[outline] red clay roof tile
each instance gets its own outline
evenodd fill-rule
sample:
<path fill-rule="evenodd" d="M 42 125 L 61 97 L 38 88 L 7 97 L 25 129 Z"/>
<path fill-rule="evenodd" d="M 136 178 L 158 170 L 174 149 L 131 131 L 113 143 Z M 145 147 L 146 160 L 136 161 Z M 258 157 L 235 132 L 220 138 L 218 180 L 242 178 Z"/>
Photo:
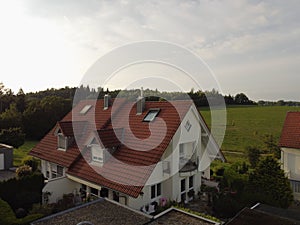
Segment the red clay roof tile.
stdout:
<path fill-rule="evenodd" d="M 85 158 L 81 155 L 77 145 L 69 149 L 65 152 L 57 150 L 57 139 L 54 135 L 55 128 L 47 134 L 45 138 L 31 151 L 31 155 L 68 167 L 67 175 L 69 174 L 97 184 L 126 194 L 133 197 L 138 197 L 143 187 L 149 178 L 156 164 L 160 159 L 168 146 L 179 126 L 183 118 L 191 106 L 193 101 L 151 102 L 146 102 L 145 109 L 141 115 L 136 115 L 135 105 L 129 104 L 125 104 L 125 100 L 115 100 L 117 110 L 112 112 L 111 107 L 105 111 L 103 108 L 103 100 L 94 101 L 92 100 L 86 100 L 79 103 L 58 125 L 69 135 L 73 134 L 69 126 L 70 121 L 88 121 L 89 127 L 86 132 L 92 131 L 91 123 L 95 121 L 99 136 L 104 145 L 111 147 L 116 144 L 121 146 L 113 153 L 113 156 L 100 168 L 88 163 L 90 157 Z M 159 108 L 160 112 L 152 122 L 144 122 L 143 119 L 150 108 Z M 85 114 L 79 114 L 83 107 L 88 104 L 94 106 Z M 120 137 L 120 128 L 122 128 L 123 144 L 115 137 Z M 117 127 L 116 132 L 112 130 Z"/>
<path fill-rule="evenodd" d="M 300 149 L 300 112 L 288 112 L 286 116 L 280 139 L 279 144 L 280 147 L 284 147 Z"/>

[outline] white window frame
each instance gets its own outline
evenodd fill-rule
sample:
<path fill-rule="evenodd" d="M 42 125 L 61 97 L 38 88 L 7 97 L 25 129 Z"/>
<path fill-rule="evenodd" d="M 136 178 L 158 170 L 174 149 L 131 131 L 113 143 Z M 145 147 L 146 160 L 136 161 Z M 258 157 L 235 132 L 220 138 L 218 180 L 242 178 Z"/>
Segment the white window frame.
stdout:
<path fill-rule="evenodd" d="M 62 133 L 58 133 L 57 136 L 58 140 L 57 138 L 58 144 L 58 150 L 66 151 L 67 147 L 67 137 L 65 137 Z M 63 145 L 65 146 L 62 146 Z"/>
<path fill-rule="evenodd" d="M 184 194 L 185 198 L 184 200 L 186 201 L 187 196 L 186 198 L 187 192 L 187 185 L 185 184 L 187 184 L 186 180 L 188 179 L 184 178 L 180 180 L 180 193 L 181 199 Z M 182 181 L 184 181 L 184 190 L 182 190 Z M 183 201 L 183 199 L 180 200 Z"/>
<path fill-rule="evenodd" d="M 185 124 L 185 128 L 187 131 L 188 132 L 189 132 L 192 126 L 192 125 L 188 119 Z"/>
<path fill-rule="evenodd" d="M 151 185 L 150 188 L 150 196 L 151 200 L 157 199 L 158 198 L 162 196 L 162 183 L 156 183 L 158 184 Z M 154 198 L 152 195 L 152 189 L 154 186 Z M 158 187 L 160 187 L 160 192 L 158 195 Z"/>
<path fill-rule="evenodd" d="M 92 144 L 90 145 L 92 156 L 92 161 L 98 163 L 103 163 L 104 161 L 104 149 L 101 148 L 100 145 L 96 144 Z M 101 153 L 100 151 L 102 151 L 102 155 Z"/>
<path fill-rule="evenodd" d="M 66 176 L 65 175 L 65 171 L 64 167 L 57 164 L 50 163 L 50 171 L 46 171 L 46 173 L 49 172 L 49 179 L 54 179 L 62 177 Z M 58 173 L 58 169 L 59 167 L 62 168 L 62 174 L 60 174 Z"/>
<path fill-rule="evenodd" d="M 300 181 L 290 180 L 292 181 L 290 181 L 293 192 L 298 193 L 300 193 Z"/>
<path fill-rule="evenodd" d="M 180 162 L 182 160 L 184 160 L 185 156 L 185 144 L 184 143 L 180 143 L 179 146 L 179 158 Z"/>

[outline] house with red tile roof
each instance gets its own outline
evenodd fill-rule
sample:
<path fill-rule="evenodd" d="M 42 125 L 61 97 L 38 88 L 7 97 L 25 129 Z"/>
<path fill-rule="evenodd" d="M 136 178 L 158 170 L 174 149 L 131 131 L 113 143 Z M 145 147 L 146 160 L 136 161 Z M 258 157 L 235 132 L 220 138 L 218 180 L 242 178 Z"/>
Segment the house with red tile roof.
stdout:
<path fill-rule="evenodd" d="M 145 101 L 145 97 L 139 97 L 135 103 L 121 98 L 111 99 L 108 95 L 100 100 L 82 100 L 60 121 L 52 129 L 31 151 L 30 155 L 41 159 L 41 170 L 47 180 L 43 190 L 44 196 L 44 202 L 55 202 L 62 198 L 63 194 L 73 193 L 79 200 L 93 196 L 105 197 L 130 207 L 150 213 L 154 211 L 157 205 L 165 205 L 170 200 L 187 202 L 200 191 L 202 179 L 210 176 L 210 162 L 215 158 L 225 161 L 225 159 L 202 117 L 192 101 L 188 100 L 168 101 Z"/>
<path fill-rule="evenodd" d="M 279 143 L 281 150 L 281 161 L 283 169 L 288 177 L 290 181 L 294 196 L 295 199 L 300 200 L 300 112 L 288 112 L 286 116 Z"/>

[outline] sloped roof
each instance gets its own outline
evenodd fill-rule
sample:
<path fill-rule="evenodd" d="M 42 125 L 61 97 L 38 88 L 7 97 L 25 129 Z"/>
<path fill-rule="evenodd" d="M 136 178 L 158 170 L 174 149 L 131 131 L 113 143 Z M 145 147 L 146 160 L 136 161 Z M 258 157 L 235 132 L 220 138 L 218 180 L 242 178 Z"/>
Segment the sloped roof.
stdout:
<path fill-rule="evenodd" d="M 69 167 L 80 154 L 79 148 L 78 147 L 79 143 L 74 142 L 68 149 L 67 151 L 57 151 L 57 137 L 54 135 L 56 130 L 61 127 L 66 136 L 73 136 L 76 129 L 81 127 L 84 123 L 86 131 L 90 128 L 90 124 L 86 121 L 91 121 L 96 120 L 96 129 L 100 129 L 110 120 L 111 108 L 104 110 L 103 107 L 103 100 L 93 101 L 95 100 L 86 100 L 80 102 L 58 123 L 56 125 L 37 145 L 31 150 L 29 154 L 35 157 L 45 160 L 67 167 Z M 92 105 L 92 108 L 88 112 L 84 114 L 80 114 L 80 111 L 87 105 Z M 118 104 L 124 103 L 124 100 L 118 100 Z M 71 122 L 72 120 L 77 122 Z"/>
<path fill-rule="evenodd" d="M 30 224 L 35 225 L 56 225 L 60 224 L 69 225 L 74 225 L 84 221 L 88 221 L 92 224 L 99 225 L 106 225 L 110 224 L 115 225 L 133 225 L 131 224 L 140 225 L 147 224 L 151 221 L 151 217 L 142 213 L 126 207 L 110 200 L 101 198 L 101 199 L 91 202 L 54 214 L 35 221 Z M 86 222 L 82 224 L 87 224 Z"/>
<path fill-rule="evenodd" d="M 103 167 L 94 167 L 85 161 L 88 157 L 80 156 L 77 162 L 72 164 L 67 173 L 85 180 L 87 180 L 118 191 L 137 198 L 151 174 L 157 162 L 159 161 L 181 123 L 181 119 L 187 112 L 192 104 L 192 101 L 175 101 L 173 102 L 146 102 L 145 109 L 141 115 L 136 115 L 135 105 L 133 108 L 129 103 L 124 105 L 107 125 L 107 129 L 111 129 L 115 126 L 124 128 L 124 145 L 121 145 L 108 162 L 105 163 Z M 160 112 L 155 120 L 150 123 L 142 121 L 150 108 L 160 108 Z M 160 144 L 151 148 L 156 141 Z M 151 126 L 154 132 L 151 133 L 149 126 Z M 134 146 L 134 149 L 129 147 L 126 146 Z M 128 116 L 128 120 L 123 118 Z M 150 151 L 145 151 L 148 147 Z M 164 119 L 164 123 L 160 120 Z"/>
<path fill-rule="evenodd" d="M 145 105 L 145 109 L 141 115 L 136 115 L 136 104 L 127 102 L 123 99 L 114 99 L 114 106 L 104 110 L 103 105 L 104 100 L 86 100 L 80 102 L 37 144 L 29 154 L 33 156 L 68 167 L 67 174 L 115 190 L 133 197 L 138 197 L 155 167 L 156 163 L 158 163 L 180 125 L 181 121 L 194 102 L 185 100 L 179 101 L 170 101 L 150 102 L 146 101 Z M 82 148 L 82 155 L 78 146 L 85 146 L 87 139 L 91 132 L 95 132 L 95 128 L 103 145 L 109 147 L 119 146 L 111 158 L 101 167 L 89 163 L 89 156 L 91 153 L 89 148 Z M 66 136 L 73 136 L 84 126 L 86 130 L 80 139 L 76 138 L 76 142 L 65 151 L 57 151 L 57 138 L 54 134 L 56 129 L 60 127 Z M 159 108 L 160 112 L 154 120 L 150 122 L 144 122 L 143 119 L 148 111 L 154 108 Z M 79 112 L 87 105 L 92 105 L 91 109 L 84 114 Z M 69 122 L 73 120 L 77 122 Z M 122 138 L 123 144 L 120 141 Z"/>
<path fill-rule="evenodd" d="M 69 137 L 73 137 L 74 136 L 74 130 L 73 130 L 74 128 L 78 130 L 76 131 L 75 132 L 76 133 L 81 133 L 85 131 L 88 124 L 88 122 L 86 121 L 60 121 L 59 123 L 58 121 L 58 126 L 61 130 L 64 135 L 65 136 Z"/>
<path fill-rule="evenodd" d="M 255 210 L 255 209 L 244 208 L 240 213 L 229 222 L 226 224 L 231 225 L 255 225 L 259 224 L 268 225 L 293 225 L 300 224 L 296 221 L 285 218 L 280 217 L 275 214 L 270 214 Z"/>
<path fill-rule="evenodd" d="M 97 137 L 99 137 L 102 145 L 106 148 L 108 148 L 119 147 L 121 144 L 121 140 L 118 138 L 123 136 L 124 129 L 122 128 L 117 128 L 113 129 L 109 128 L 110 129 L 103 129 L 97 130 Z"/>
<path fill-rule="evenodd" d="M 279 144 L 280 147 L 284 147 L 300 149 L 300 112 L 288 112 L 286 116 L 280 139 Z"/>

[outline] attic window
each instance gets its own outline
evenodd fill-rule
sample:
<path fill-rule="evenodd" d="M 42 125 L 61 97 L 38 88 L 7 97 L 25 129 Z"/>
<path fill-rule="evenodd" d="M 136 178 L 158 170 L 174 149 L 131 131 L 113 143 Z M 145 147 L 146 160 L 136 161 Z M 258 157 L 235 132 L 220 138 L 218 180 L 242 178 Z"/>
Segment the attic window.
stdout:
<path fill-rule="evenodd" d="M 80 112 L 81 115 L 85 115 L 90 109 L 92 106 L 93 105 L 85 105 Z"/>
<path fill-rule="evenodd" d="M 146 115 L 143 120 L 145 122 L 149 122 L 153 121 L 158 114 L 160 110 L 161 109 L 150 109 L 148 113 Z"/>

